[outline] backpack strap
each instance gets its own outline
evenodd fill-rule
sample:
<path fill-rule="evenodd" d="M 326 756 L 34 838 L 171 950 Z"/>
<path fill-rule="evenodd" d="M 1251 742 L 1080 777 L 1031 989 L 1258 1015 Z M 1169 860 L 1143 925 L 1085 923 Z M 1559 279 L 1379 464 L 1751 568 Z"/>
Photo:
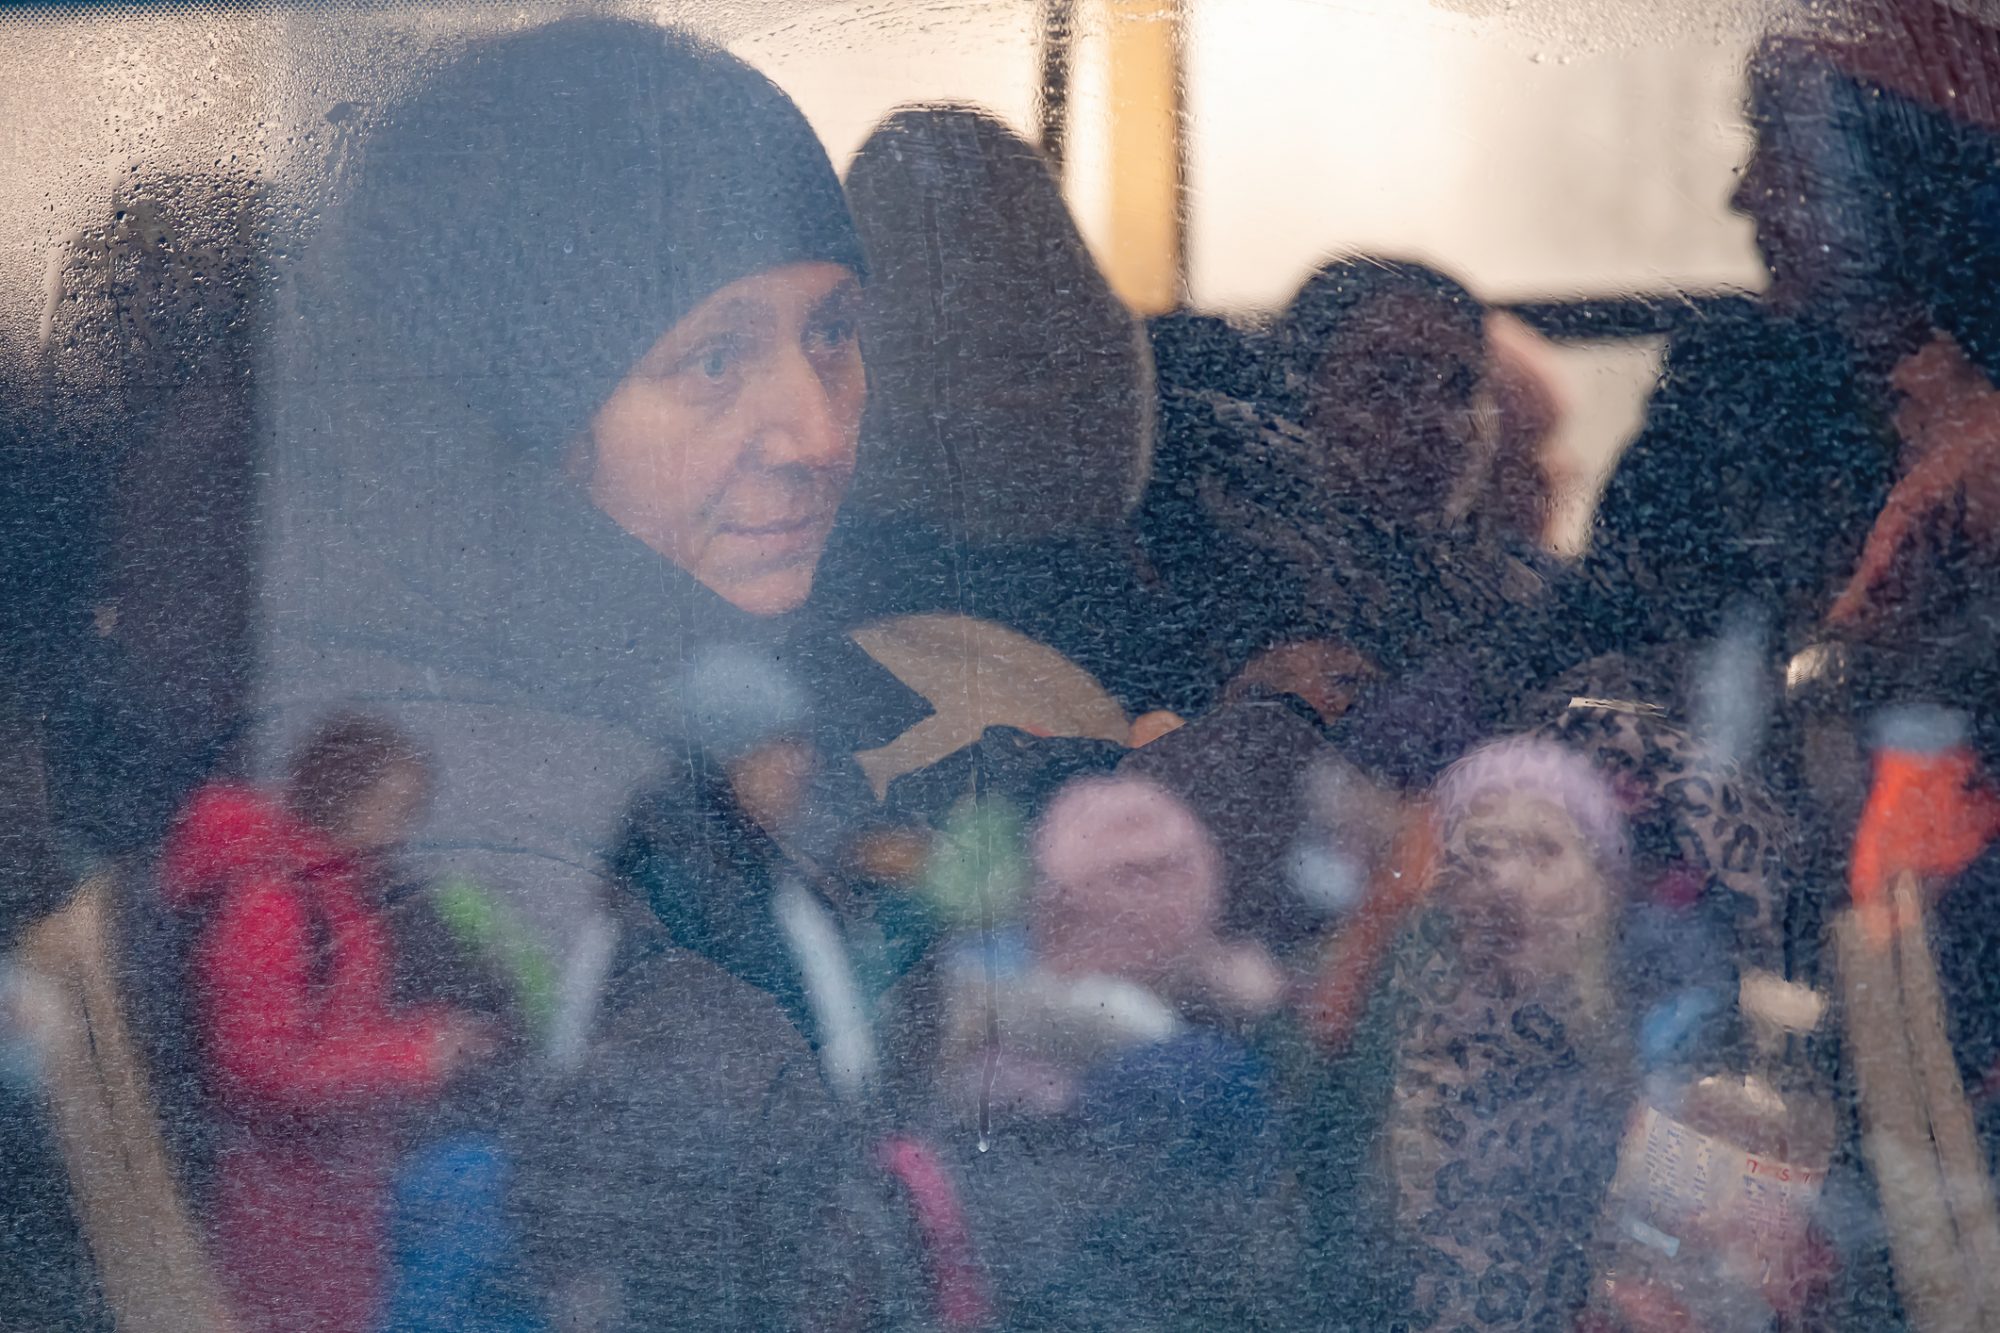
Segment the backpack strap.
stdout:
<path fill-rule="evenodd" d="M 295 872 L 291 878 L 305 907 L 307 946 L 307 988 L 317 1004 L 324 1004 L 330 992 L 334 966 L 334 941 L 332 924 L 321 906 L 318 894 L 303 872 Z"/>

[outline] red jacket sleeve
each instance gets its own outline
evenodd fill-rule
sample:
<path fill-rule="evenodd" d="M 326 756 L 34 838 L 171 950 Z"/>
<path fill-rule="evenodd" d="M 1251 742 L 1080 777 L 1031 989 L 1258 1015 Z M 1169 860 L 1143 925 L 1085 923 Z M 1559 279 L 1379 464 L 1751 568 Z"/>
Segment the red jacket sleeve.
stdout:
<path fill-rule="evenodd" d="M 198 961 L 209 1049 L 226 1095 L 238 1095 L 266 1109 L 295 1113 L 362 1112 L 391 1099 L 428 1095 L 443 1081 L 434 1055 L 440 1020 L 435 1016 L 399 1016 L 379 1004 L 357 1004 L 338 995 L 317 993 L 314 937 L 306 906 L 287 885 L 269 882 L 244 886 L 219 902 Z"/>

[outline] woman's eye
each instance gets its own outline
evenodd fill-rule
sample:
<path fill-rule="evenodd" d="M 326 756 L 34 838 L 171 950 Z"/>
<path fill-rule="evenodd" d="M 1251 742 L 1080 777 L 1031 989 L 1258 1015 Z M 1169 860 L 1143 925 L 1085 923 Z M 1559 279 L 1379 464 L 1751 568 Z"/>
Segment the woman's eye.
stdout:
<path fill-rule="evenodd" d="M 707 382 L 720 382 L 732 374 L 740 362 L 742 349 L 734 339 L 717 339 L 696 348 L 683 359 L 677 368 L 677 372 L 694 375 Z"/>
<path fill-rule="evenodd" d="M 815 347 L 824 350 L 839 350 L 856 340 L 858 331 L 856 323 L 853 319 L 844 318 L 827 321 L 814 328 L 808 335 Z"/>

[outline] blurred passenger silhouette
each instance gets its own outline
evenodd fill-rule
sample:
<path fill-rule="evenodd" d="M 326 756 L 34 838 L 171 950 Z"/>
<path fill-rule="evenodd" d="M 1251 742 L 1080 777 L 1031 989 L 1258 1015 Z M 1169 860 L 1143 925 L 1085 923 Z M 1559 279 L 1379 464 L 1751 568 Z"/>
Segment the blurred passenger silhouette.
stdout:
<path fill-rule="evenodd" d="M 866 347 L 871 391 L 853 490 L 829 558 L 827 597 L 852 616 L 947 611 L 996 621 L 1062 652 L 1103 683 L 1131 712 L 1161 705 L 1165 687 L 1152 679 L 1150 613 L 1137 580 L 1129 521 L 1149 478 L 1154 416 L 1153 366 L 1143 329 L 1112 290 L 1085 245 L 1047 160 L 995 116 L 969 106 L 901 108 L 871 134 L 847 172 L 846 187 L 871 266 Z"/>
<path fill-rule="evenodd" d="M 864 1162 L 857 1128 L 837 1104 L 812 1050 L 769 996 L 681 947 L 647 902 L 607 873 L 632 803 L 663 789 L 692 801 L 728 766 L 686 681 L 705 654 L 779 667 L 803 694 L 787 731 L 817 755 L 816 816 L 836 828 L 873 815 L 876 801 L 852 755 L 893 741 L 930 712 L 921 699 L 806 605 L 853 469 L 868 382 L 859 339 L 867 264 L 830 162 L 798 108 L 760 73 L 687 33 L 637 23 L 579 18 L 476 43 L 381 113 L 300 284 L 301 319 L 278 344 L 263 693 L 267 755 L 325 708 L 369 700 L 437 757 L 436 797 L 408 852 L 417 875 L 478 885 L 530 925 L 557 964 L 540 1055 L 547 1093 L 518 1100 L 513 1193 L 530 1270 L 558 1317 L 601 1328 L 783 1326 L 844 1304 L 873 1270 L 850 1244 L 860 1223 L 834 1205 Z M 670 889 L 726 896 L 744 883 L 720 863 L 717 881 Z"/>
<path fill-rule="evenodd" d="M 967 1153 L 963 1174 L 971 1229 L 992 1269 L 1004 1325 L 1023 1329 L 1132 1324 L 1186 1329 L 1290 1318 L 1291 1289 L 1269 1277 L 1274 1258 L 1286 1250 L 1275 1173 L 1275 1120 L 1267 1066 L 1242 1035 L 1246 1024 L 1270 1013 L 1283 991 L 1278 969 L 1260 944 L 1222 935 L 1222 860 L 1213 839 L 1187 805 L 1147 779 L 1083 778 L 1056 794 L 1031 834 L 1035 880 L 1026 905 L 1024 954 L 991 982 L 981 978 L 975 956 L 962 968 L 944 1093 L 948 1114 L 979 1124 L 980 1150 Z"/>
<path fill-rule="evenodd" d="M 1548 741 L 1511 740 L 1481 748 L 1446 774 L 1437 796 L 1442 858 L 1425 907 L 1396 961 L 1395 1086 L 1386 1124 L 1386 1150 L 1396 1190 L 1396 1241 L 1387 1256 L 1402 1317 L 1498 1328 L 1566 1326 L 1581 1312 L 1588 1286 L 1587 1244 L 1637 1079 L 1616 951 L 1628 891 L 1626 835 L 1614 795 L 1586 760 Z"/>
<path fill-rule="evenodd" d="M 201 1110 L 217 1120 L 211 1208 L 215 1253 L 238 1317 L 249 1329 L 362 1330 L 374 1327 L 386 1300 L 388 1194 L 396 1156 L 395 1112 L 435 1098 L 447 1082 L 492 1052 L 495 1037 L 482 1021 L 440 1010 L 400 1013 L 390 1003 L 394 951 L 384 905 L 395 853 L 421 819 L 432 783 L 430 762 L 408 739 L 375 719 L 349 714 L 324 721 L 294 754 L 282 800 L 238 784 L 216 784 L 199 791 L 175 824 L 161 855 L 160 887 L 194 924 L 186 973 L 208 1097 Z"/>

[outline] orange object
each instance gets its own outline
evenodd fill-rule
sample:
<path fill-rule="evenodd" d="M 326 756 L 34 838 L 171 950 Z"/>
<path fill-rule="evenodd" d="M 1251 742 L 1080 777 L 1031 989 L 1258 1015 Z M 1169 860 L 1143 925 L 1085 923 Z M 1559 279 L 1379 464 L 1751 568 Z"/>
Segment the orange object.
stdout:
<path fill-rule="evenodd" d="M 2000 832 L 2000 801 L 1982 781 L 1977 759 L 1966 745 L 1956 745 L 1934 752 L 1886 748 L 1876 754 L 1872 786 L 1857 827 L 1850 866 L 1850 895 L 1869 941 L 1885 944 L 1893 932 L 1893 916 L 1888 889 L 1896 877 L 1907 872 L 1922 878 L 1948 878 L 1965 870 Z"/>
<path fill-rule="evenodd" d="M 1142 748 L 1156 740 L 1184 726 L 1186 721 L 1177 714 L 1167 710 L 1154 710 L 1143 714 L 1132 722 L 1128 735 L 1128 747 L 1134 749 Z"/>
<path fill-rule="evenodd" d="M 1996 478 L 1992 460 L 2000 442 L 1994 435 L 1948 437 L 1936 445 L 1897 483 L 1870 531 L 1854 573 L 1829 610 L 1827 620 L 1834 627 L 1866 632 L 1876 630 L 1913 592 L 1905 585 L 1936 554 L 1923 548 L 1941 519 L 1964 525 L 1968 537 L 1987 551 L 2000 541 L 2000 478 Z M 2000 396 L 1988 391 L 1984 408 L 1988 420 L 2000 416 Z"/>
<path fill-rule="evenodd" d="M 1442 848 L 1434 815 L 1427 802 L 1411 806 L 1402 821 L 1389 854 L 1353 916 L 1330 942 L 1300 1010 L 1307 1028 L 1327 1050 L 1345 1049 L 1362 1017 L 1380 967 L 1409 914 L 1430 889 Z"/>

